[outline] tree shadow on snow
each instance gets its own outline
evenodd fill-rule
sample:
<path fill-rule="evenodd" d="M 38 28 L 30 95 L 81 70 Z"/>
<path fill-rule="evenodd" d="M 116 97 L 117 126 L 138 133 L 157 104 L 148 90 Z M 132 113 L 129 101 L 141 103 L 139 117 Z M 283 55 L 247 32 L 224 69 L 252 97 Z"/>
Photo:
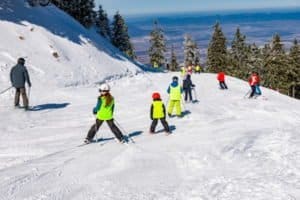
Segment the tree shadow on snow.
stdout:
<path fill-rule="evenodd" d="M 46 110 L 57 109 L 61 109 L 66 107 L 71 103 L 62 103 L 58 104 L 54 103 L 47 103 L 49 104 L 45 104 L 37 105 L 31 108 L 30 111 L 37 111 Z"/>

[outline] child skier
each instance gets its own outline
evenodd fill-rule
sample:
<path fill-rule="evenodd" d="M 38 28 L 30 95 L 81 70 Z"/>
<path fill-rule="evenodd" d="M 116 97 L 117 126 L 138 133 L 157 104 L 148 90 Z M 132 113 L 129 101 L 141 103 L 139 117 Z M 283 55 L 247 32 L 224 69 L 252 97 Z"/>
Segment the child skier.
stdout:
<path fill-rule="evenodd" d="M 155 129 L 159 120 L 160 120 L 163 126 L 166 133 L 166 134 L 170 134 L 170 130 L 168 124 L 166 120 L 166 114 L 165 107 L 158 92 L 156 92 L 152 94 L 153 101 L 151 105 L 150 113 L 150 117 L 152 121 L 150 129 L 150 133 L 152 134 L 155 133 Z"/>
<path fill-rule="evenodd" d="M 109 91 L 110 91 L 110 86 L 107 84 L 102 84 L 99 89 L 100 95 L 98 98 L 97 104 L 95 108 L 93 109 L 93 113 L 96 114 L 96 122 L 90 129 L 84 142 L 86 143 L 90 143 L 94 137 L 99 128 L 102 124 L 105 120 L 112 131 L 119 142 L 124 143 L 127 141 L 119 129 L 115 124 L 113 119 L 114 105 L 114 99 L 111 95 Z"/>
<path fill-rule="evenodd" d="M 185 95 L 184 99 L 187 103 L 188 99 L 189 96 L 189 100 L 192 102 L 193 101 L 192 96 L 192 89 L 196 86 L 192 83 L 191 79 L 191 75 L 189 73 L 184 81 L 183 79 L 183 89 L 185 93 Z"/>
<path fill-rule="evenodd" d="M 257 72 L 252 72 L 252 74 L 249 79 L 248 81 L 251 88 L 251 93 L 249 97 L 250 98 L 252 98 L 255 94 L 260 95 L 261 95 L 261 92 L 259 86 L 260 82 L 260 78 Z"/>
<path fill-rule="evenodd" d="M 183 93 L 183 89 L 182 88 L 178 83 L 178 78 L 179 77 L 175 76 L 172 78 L 172 82 L 169 86 L 167 90 L 168 94 L 170 95 L 169 100 L 168 112 L 168 116 L 171 117 L 172 115 L 173 109 L 175 105 L 176 108 L 176 114 L 178 117 L 182 117 L 181 108 L 181 94 Z"/>
<path fill-rule="evenodd" d="M 228 89 L 226 84 L 225 81 L 225 73 L 223 72 L 219 72 L 217 76 L 218 82 L 219 80 L 220 89 Z"/>

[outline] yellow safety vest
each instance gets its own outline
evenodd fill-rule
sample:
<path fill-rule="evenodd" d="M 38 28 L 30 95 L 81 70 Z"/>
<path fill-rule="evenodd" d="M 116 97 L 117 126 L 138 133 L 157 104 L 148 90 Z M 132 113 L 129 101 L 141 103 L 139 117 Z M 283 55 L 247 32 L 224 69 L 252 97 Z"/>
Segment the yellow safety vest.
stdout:
<path fill-rule="evenodd" d="M 172 87 L 172 85 L 170 85 L 170 100 L 181 100 L 181 89 L 180 85 L 175 86 L 177 87 Z"/>
<path fill-rule="evenodd" d="M 161 101 L 155 101 L 151 104 L 153 105 L 153 110 L 152 115 L 153 119 L 157 119 L 164 118 L 165 116 L 163 110 L 163 102 Z"/>

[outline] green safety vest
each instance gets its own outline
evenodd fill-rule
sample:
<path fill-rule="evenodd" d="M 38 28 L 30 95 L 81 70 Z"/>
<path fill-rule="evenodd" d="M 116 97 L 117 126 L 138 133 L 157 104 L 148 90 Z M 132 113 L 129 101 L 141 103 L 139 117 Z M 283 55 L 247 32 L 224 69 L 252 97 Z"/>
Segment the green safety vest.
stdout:
<path fill-rule="evenodd" d="M 112 101 L 109 105 L 106 106 L 106 99 L 105 97 L 101 97 L 101 106 L 97 113 L 97 119 L 102 120 L 109 120 L 113 119 L 113 114 L 114 98 Z"/>
<path fill-rule="evenodd" d="M 181 100 L 181 88 L 179 84 L 175 87 L 170 86 L 170 100 Z"/>
<path fill-rule="evenodd" d="M 153 110 L 152 115 L 153 119 L 157 119 L 164 118 L 165 116 L 163 110 L 163 102 L 161 101 L 155 101 L 151 104 L 153 105 Z"/>

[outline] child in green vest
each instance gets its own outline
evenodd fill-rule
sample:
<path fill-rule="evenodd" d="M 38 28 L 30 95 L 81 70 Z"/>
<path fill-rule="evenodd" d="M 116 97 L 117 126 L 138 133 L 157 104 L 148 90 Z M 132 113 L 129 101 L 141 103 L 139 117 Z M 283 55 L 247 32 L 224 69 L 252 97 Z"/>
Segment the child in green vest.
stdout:
<path fill-rule="evenodd" d="M 113 119 L 114 105 L 114 100 L 113 96 L 111 96 L 110 92 L 110 88 L 108 84 L 102 84 L 99 89 L 100 95 L 98 98 L 97 104 L 95 108 L 93 109 L 93 113 L 96 114 L 96 122 L 90 129 L 84 142 L 86 143 L 90 143 L 94 137 L 96 133 L 104 121 L 106 121 L 111 130 L 114 134 L 118 141 L 122 143 L 126 142 L 125 138 L 119 129 L 115 124 Z"/>
<path fill-rule="evenodd" d="M 151 105 L 150 113 L 150 117 L 152 121 L 150 129 L 150 133 L 152 134 L 155 133 L 155 129 L 159 120 L 160 120 L 163 126 L 166 133 L 166 134 L 170 134 L 170 129 L 166 120 L 166 112 L 165 107 L 160 97 L 160 93 L 156 92 L 152 94 L 153 101 Z"/>

